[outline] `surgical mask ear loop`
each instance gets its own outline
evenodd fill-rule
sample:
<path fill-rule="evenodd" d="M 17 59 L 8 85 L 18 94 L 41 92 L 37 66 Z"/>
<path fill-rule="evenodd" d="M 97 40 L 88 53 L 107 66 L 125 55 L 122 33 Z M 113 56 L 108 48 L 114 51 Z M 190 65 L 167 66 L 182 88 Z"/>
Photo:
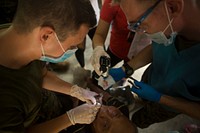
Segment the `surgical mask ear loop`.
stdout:
<path fill-rule="evenodd" d="M 65 51 L 61 43 L 58 38 L 56 33 L 54 34 L 56 39 L 58 42 L 60 46 L 64 53 Z"/>
<path fill-rule="evenodd" d="M 170 25 L 170 27 L 173 34 L 174 31 L 172 25 L 172 23 L 174 19 L 173 17 L 170 21 L 170 18 L 169 13 L 167 8 L 166 1 L 165 3 L 165 7 L 167 16 L 169 23 L 169 25 L 164 29 L 163 33 L 167 30 Z"/>
<path fill-rule="evenodd" d="M 45 56 L 44 49 L 41 43 L 41 46 L 42 56 L 46 57 Z"/>

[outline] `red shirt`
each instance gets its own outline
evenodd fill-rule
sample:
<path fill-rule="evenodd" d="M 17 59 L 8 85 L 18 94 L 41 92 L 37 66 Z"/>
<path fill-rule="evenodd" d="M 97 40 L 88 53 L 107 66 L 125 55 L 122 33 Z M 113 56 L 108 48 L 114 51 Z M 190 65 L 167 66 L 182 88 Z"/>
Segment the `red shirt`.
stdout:
<path fill-rule="evenodd" d="M 111 1 L 112 0 L 105 0 L 105 1 L 102 7 L 101 11 L 100 18 L 105 21 L 112 24 L 111 26 L 112 26 L 110 39 L 110 43 L 109 45 L 110 49 L 114 55 L 115 54 L 118 57 L 124 60 L 128 61 L 128 57 L 127 56 L 131 43 L 127 41 L 127 36 L 128 38 L 129 31 L 127 28 L 127 22 L 125 14 L 124 14 L 119 5 L 110 6 L 112 5 L 110 5 Z"/>

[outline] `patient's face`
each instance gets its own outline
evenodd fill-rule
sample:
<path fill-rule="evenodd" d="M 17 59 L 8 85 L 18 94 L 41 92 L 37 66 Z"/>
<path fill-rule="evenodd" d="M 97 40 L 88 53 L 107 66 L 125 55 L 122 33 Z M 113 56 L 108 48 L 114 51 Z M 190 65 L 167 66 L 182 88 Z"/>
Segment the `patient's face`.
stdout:
<path fill-rule="evenodd" d="M 120 112 L 120 110 L 115 107 L 111 106 L 102 106 L 94 122 L 93 123 L 93 129 L 95 133 L 128 133 L 135 133 L 136 129 L 127 117 Z"/>

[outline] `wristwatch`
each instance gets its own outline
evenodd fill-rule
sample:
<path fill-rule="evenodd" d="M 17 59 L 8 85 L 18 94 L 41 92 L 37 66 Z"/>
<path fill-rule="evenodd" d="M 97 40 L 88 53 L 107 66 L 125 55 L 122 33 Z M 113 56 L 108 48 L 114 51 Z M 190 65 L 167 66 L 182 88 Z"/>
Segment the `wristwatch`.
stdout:
<path fill-rule="evenodd" d="M 124 63 L 123 66 L 125 69 L 126 78 L 127 78 L 133 74 L 134 73 L 134 69 L 126 63 Z"/>

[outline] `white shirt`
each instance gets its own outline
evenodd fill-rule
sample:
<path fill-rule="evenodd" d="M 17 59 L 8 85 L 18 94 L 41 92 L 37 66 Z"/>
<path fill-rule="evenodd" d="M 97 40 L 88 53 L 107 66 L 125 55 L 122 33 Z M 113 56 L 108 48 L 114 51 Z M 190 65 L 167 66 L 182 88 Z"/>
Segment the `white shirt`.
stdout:
<path fill-rule="evenodd" d="M 92 5 L 96 15 L 97 24 L 98 24 L 100 17 L 100 11 L 98 3 L 98 0 L 90 0 L 91 4 Z"/>

